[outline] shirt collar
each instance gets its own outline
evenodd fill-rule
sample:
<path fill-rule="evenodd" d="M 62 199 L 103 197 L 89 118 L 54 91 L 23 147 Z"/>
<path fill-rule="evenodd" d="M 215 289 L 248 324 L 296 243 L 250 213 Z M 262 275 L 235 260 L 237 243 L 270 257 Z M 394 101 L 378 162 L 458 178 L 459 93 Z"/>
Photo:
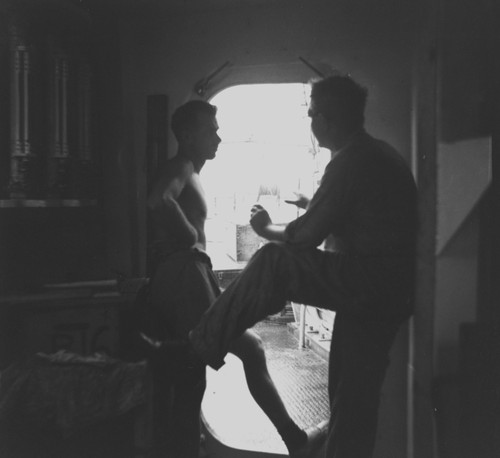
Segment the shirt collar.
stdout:
<path fill-rule="evenodd" d="M 365 134 L 365 131 L 363 127 L 353 133 L 349 139 L 343 146 L 338 149 L 334 150 L 331 151 L 332 155 L 336 155 L 341 152 L 347 149 L 354 143 L 363 135 Z"/>

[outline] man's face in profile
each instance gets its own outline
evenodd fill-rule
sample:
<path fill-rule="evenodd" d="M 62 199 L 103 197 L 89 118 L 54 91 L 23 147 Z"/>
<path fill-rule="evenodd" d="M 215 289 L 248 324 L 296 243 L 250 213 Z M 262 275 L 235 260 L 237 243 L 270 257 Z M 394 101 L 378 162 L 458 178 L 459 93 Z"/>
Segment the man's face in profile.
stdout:
<path fill-rule="evenodd" d="M 322 114 L 318 110 L 318 108 L 311 97 L 308 115 L 311 120 L 311 128 L 312 132 L 317 140 L 320 147 L 325 147 L 324 141 L 325 137 L 327 124 L 326 120 Z"/>
<path fill-rule="evenodd" d="M 221 140 L 217 132 L 219 128 L 217 121 L 215 117 L 206 113 L 199 113 L 197 126 L 190 132 L 189 139 L 190 147 L 195 155 L 200 159 L 209 160 L 214 159 Z"/>

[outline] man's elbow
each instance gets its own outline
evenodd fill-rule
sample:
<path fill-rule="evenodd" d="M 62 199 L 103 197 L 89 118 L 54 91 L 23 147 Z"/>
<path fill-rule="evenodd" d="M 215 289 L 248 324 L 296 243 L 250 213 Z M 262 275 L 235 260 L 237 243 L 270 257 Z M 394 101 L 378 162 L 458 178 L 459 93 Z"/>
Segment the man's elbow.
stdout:
<path fill-rule="evenodd" d="M 148 209 L 154 211 L 160 210 L 167 211 L 173 208 L 175 204 L 172 199 L 162 197 L 162 196 L 152 194 L 148 198 L 146 204 Z"/>

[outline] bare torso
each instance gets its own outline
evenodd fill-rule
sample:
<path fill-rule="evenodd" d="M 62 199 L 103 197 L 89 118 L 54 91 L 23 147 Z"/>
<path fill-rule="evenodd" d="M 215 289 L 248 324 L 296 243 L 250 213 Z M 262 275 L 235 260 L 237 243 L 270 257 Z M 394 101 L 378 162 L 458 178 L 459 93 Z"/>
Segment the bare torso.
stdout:
<path fill-rule="evenodd" d="M 197 231 L 198 239 L 195 247 L 205 250 L 206 246 L 205 223 L 207 215 L 207 205 L 204 191 L 201 184 L 199 174 L 193 173 L 179 197 L 178 202 L 190 222 Z"/>
<path fill-rule="evenodd" d="M 153 242 L 158 243 L 170 250 L 176 250 L 182 248 L 195 247 L 202 250 L 206 250 L 205 222 L 207 215 L 207 206 L 204 192 L 200 180 L 199 173 L 194 170 L 191 162 L 182 158 L 175 158 L 167 165 L 167 169 L 164 175 L 159 181 L 149 200 L 149 208 Z"/>

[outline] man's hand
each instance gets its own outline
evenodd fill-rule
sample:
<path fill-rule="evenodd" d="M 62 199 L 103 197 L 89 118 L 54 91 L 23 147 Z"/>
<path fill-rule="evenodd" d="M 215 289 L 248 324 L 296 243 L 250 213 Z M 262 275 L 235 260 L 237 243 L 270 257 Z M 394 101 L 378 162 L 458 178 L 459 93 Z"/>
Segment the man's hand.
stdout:
<path fill-rule="evenodd" d="M 250 224 L 255 232 L 260 236 L 265 237 L 266 230 L 271 224 L 272 226 L 272 221 L 267 211 L 259 204 L 255 204 L 251 209 Z"/>
<path fill-rule="evenodd" d="M 310 200 L 307 196 L 303 194 L 298 192 L 294 192 L 296 198 L 294 199 L 283 200 L 287 203 L 295 205 L 299 208 L 304 209 L 306 209 L 308 205 Z"/>

